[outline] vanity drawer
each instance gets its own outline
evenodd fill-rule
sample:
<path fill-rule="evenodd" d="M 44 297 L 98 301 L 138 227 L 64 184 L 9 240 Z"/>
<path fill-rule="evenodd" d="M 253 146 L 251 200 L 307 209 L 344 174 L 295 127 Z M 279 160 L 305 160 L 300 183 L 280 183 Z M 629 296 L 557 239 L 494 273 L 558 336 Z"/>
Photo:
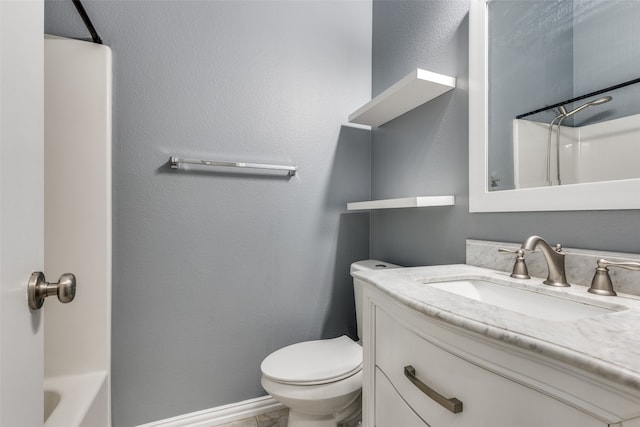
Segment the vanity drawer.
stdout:
<path fill-rule="evenodd" d="M 482 368 L 450 353 L 415 334 L 395 320 L 380 307 L 376 307 L 375 318 L 375 363 L 385 375 L 377 375 L 376 379 L 386 376 L 404 401 L 425 421 L 432 427 L 485 427 L 507 426 L 530 427 L 552 426 L 603 427 L 605 423 L 555 399 Z M 462 403 L 462 412 L 454 413 L 434 401 L 408 379 L 404 372 L 406 366 L 413 366 L 417 379 L 446 398 L 458 398 Z M 383 404 L 376 395 L 376 414 L 380 413 L 377 405 Z M 376 422 L 377 427 L 382 426 Z"/>
<path fill-rule="evenodd" d="M 375 376 L 376 385 L 375 402 L 375 407 L 376 427 L 429 427 L 416 414 L 399 395 L 393 387 L 386 376 L 378 369 L 376 369 Z"/>

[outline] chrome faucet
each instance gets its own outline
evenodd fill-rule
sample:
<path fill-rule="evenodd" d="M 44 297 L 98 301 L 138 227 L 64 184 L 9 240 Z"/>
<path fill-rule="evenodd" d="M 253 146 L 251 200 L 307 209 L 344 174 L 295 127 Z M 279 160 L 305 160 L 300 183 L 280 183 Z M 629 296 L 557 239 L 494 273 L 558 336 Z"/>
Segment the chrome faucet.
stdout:
<path fill-rule="evenodd" d="M 543 283 L 548 285 L 560 287 L 567 287 L 571 285 L 567 282 L 565 271 L 565 255 L 562 251 L 561 245 L 557 245 L 555 249 L 550 246 L 543 238 L 534 235 L 527 238 L 521 247 L 524 250 L 534 251 L 538 246 L 545 257 L 548 269 L 548 277 Z"/>

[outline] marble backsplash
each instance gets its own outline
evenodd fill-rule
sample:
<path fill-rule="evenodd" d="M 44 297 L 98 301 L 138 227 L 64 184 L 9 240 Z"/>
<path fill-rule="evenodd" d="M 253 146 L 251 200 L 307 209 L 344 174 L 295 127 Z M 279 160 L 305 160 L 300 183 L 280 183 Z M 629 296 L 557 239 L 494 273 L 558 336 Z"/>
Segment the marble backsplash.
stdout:
<path fill-rule="evenodd" d="M 565 268 L 568 282 L 573 285 L 590 286 L 595 271 L 597 259 L 604 258 L 611 261 L 626 261 L 640 262 L 640 254 L 599 251 L 569 248 L 562 248 L 565 255 Z M 505 254 L 497 252 L 499 248 L 514 250 L 520 248 L 521 243 L 511 243 L 466 239 L 466 264 L 474 266 L 489 268 L 500 271 L 511 272 L 515 261 L 515 254 Z M 610 275 L 616 292 L 640 296 L 640 272 L 620 268 L 610 267 Z M 541 251 L 525 252 L 525 260 L 531 277 L 547 278 L 547 266 Z M 555 242 L 549 241 L 550 246 L 555 246 Z"/>

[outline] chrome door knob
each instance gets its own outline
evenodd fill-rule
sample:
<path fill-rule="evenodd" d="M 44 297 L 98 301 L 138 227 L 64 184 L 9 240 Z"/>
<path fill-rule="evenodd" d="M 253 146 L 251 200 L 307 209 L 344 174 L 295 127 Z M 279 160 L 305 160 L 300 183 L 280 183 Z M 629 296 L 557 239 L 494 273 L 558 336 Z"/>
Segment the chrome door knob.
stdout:
<path fill-rule="evenodd" d="M 69 303 L 74 299 L 76 291 L 76 279 L 74 275 L 70 273 L 65 273 L 61 275 L 57 283 L 47 283 L 43 272 L 33 272 L 29 280 L 28 287 L 28 297 L 29 307 L 33 310 L 37 310 L 41 308 L 46 297 L 56 295 L 61 303 Z"/>

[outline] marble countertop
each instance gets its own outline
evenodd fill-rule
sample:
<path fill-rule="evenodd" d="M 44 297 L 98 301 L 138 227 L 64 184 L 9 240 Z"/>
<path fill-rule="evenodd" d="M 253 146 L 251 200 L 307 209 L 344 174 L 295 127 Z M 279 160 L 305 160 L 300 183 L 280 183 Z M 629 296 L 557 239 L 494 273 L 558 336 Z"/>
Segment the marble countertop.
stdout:
<path fill-rule="evenodd" d="M 597 296 L 590 294 L 585 286 L 574 286 L 567 288 L 556 288 L 542 284 L 542 279 L 519 280 L 510 278 L 508 273 L 466 265 L 447 265 L 441 266 L 420 267 L 354 272 L 353 276 L 362 279 L 398 301 L 425 315 L 497 340 L 568 363 L 576 367 L 640 391 L 640 297 L 620 294 L 616 297 Z M 539 293 L 563 297 L 598 306 L 617 306 L 623 310 L 575 320 L 547 320 L 487 304 L 426 285 L 424 283 L 456 280 L 477 279 L 491 281 Z"/>

